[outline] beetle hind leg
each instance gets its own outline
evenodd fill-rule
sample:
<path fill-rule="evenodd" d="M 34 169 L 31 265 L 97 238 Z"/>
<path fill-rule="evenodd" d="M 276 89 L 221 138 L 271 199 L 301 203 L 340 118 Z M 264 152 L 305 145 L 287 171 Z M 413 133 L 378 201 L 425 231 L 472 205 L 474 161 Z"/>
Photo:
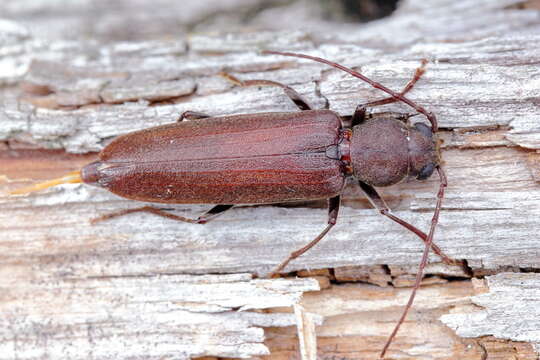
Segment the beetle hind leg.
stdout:
<path fill-rule="evenodd" d="M 297 107 L 301 110 L 311 110 L 313 109 L 309 104 L 297 91 L 290 87 L 281 83 L 269 80 L 241 80 L 234 76 L 230 74 L 225 72 L 221 72 L 220 75 L 228 81 L 238 86 L 246 87 L 249 86 L 270 86 L 279 87 L 283 89 L 285 93 Z"/>
<path fill-rule="evenodd" d="M 340 197 L 339 195 L 332 198 L 328 199 L 328 224 L 326 228 L 313 240 L 301 248 L 300 248 L 289 254 L 290 255 L 267 276 L 269 277 L 273 277 L 277 276 L 279 272 L 285 268 L 289 262 L 305 253 L 318 243 L 330 230 L 336 223 L 338 215 L 340 202 Z"/>
<path fill-rule="evenodd" d="M 233 207 L 233 205 L 220 205 L 215 206 L 195 219 L 185 217 L 169 213 L 165 210 L 150 206 L 146 206 L 122 210 L 100 216 L 91 220 L 92 225 L 93 224 L 114 218 L 137 212 L 145 212 L 170 219 L 183 222 L 198 224 L 205 224 Z"/>

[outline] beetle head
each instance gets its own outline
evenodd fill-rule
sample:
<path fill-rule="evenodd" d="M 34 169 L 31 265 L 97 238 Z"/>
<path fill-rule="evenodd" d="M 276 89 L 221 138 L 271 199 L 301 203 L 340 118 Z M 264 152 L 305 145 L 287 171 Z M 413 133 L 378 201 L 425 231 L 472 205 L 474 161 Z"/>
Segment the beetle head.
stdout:
<path fill-rule="evenodd" d="M 438 143 L 438 139 L 432 132 L 430 127 L 422 123 L 417 123 L 410 127 L 409 128 L 408 148 L 409 162 L 409 169 L 408 176 L 413 177 L 419 180 L 424 180 L 430 177 L 440 162 Z"/>

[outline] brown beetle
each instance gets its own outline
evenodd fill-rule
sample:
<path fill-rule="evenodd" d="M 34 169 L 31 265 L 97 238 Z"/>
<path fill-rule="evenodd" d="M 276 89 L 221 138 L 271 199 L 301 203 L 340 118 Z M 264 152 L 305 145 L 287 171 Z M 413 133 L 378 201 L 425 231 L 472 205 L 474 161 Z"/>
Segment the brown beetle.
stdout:
<path fill-rule="evenodd" d="M 411 296 L 403 314 L 382 351 L 383 356 L 408 312 L 420 283 L 430 247 L 447 263 L 454 263 L 432 241 L 447 181 L 440 164 L 436 119 L 433 114 L 404 97 L 424 72 L 425 60 L 401 93 L 397 93 L 344 66 L 308 55 L 268 51 L 264 53 L 306 58 L 341 69 L 385 92 L 391 97 L 357 106 L 351 120 L 351 128 L 344 127 L 342 117 L 331 110 L 315 110 L 292 88 L 276 82 L 265 80 L 242 81 L 228 74 L 222 75 L 239 86 L 279 86 L 302 111 L 291 113 L 267 113 L 212 117 L 201 113 L 184 112 L 177 123 L 141 130 L 117 137 L 100 152 L 98 161 L 88 164 L 81 170 L 56 181 L 38 185 L 30 190 L 23 189 L 14 193 L 23 193 L 66 182 L 82 182 L 104 188 L 121 197 L 142 201 L 175 204 L 218 204 L 196 219 L 185 218 L 154 207 L 146 206 L 105 215 L 94 221 L 99 221 L 138 211 L 145 211 L 179 221 L 204 224 L 237 204 L 262 204 L 323 199 L 328 199 L 328 225 L 313 241 L 292 253 L 271 274 L 277 274 L 293 259 L 307 251 L 323 238 L 336 223 L 342 191 L 347 177 L 354 177 L 369 200 L 381 213 L 418 235 L 426 244 Z M 391 213 L 374 187 L 393 185 L 408 178 L 427 179 L 435 169 L 439 172 L 440 182 L 437 203 L 428 235 Z M 396 102 L 404 102 L 426 116 L 431 123 L 431 128 L 422 123 L 406 124 L 409 116 L 395 113 L 366 114 L 366 108 Z"/>

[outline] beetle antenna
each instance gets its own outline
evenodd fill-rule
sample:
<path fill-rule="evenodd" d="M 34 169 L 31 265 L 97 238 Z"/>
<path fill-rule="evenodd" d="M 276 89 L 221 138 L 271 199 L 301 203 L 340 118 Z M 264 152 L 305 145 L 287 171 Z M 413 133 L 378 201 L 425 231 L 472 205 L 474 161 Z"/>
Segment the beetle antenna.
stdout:
<path fill-rule="evenodd" d="M 404 310 L 399 320 L 387 341 L 381 352 L 380 357 L 382 359 L 397 333 L 400 327 L 404 321 L 411 307 L 422 279 L 425 267 L 427 263 L 430 248 L 432 244 L 435 230 L 438 223 L 439 215 L 442 205 L 442 201 L 444 197 L 445 188 L 447 187 L 447 179 L 444 171 L 440 165 L 436 167 L 440 180 L 439 190 L 437 196 L 437 204 L 431 221 L 431 225 L 429 233 L 425 242 L 425 247 L 416 277 L 414 287 Z"/>
<path fill-rule="evenodd" d="M 8 193 L 11 195 L 15 195 L 26 194 L 37 191 L 61 184 L 74 183 L 81 183 L 82 181 L 80 171 L 75 171 L 67 174 L 59 178 L 40 183 L 27 187 L 15 190 Z"/>
<path fill-rule="evenodd" d="M 283 52 L 264 50 L 261 54 L 270 54 L 302 58 L 308 59 L 334 67 L 346 72 L 353 76 L 358 78 L 368 83 L 372 86 L 387 93 L 397 100 L 405 103 L 424 115 L 425 115 L 432 125 L 432 132 L 438 132 L 438 125 L 436 117 L 433 113 L 429 112 L 424 108 L 400 94 L 392 90 L 377 82 L 370 79 L 364 75 L 347 67 L 331 61 L 318 57 L 297 53 Z"/>

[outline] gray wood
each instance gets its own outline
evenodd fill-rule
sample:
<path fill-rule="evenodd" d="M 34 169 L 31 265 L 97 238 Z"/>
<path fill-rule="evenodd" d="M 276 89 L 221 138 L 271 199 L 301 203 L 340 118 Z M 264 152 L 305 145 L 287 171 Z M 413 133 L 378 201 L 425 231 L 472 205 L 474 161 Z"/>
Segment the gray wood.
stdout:
<path fill-rule="evenodd" d="M 92 357 L 97 358 L 161 359 L 165 356 L 178 359 L 217 355 L 243 358 L 268 354 L 268 350 L 264 344 L 264 333 L 262 327 L 279 327 L 295 325 L 294 314 L 278 313 L 259 313 L 246 310 L 291 306 L 298 302 L 302 293 L 319 289 L 317 282 L 312 279 L 251 280 L 251 274 L 215 275 L 182 275 L 174 274 L 152 275 L 148 273 L 144 276 L 118 277 L 108 275 L 83 278 L 64 276 L 52 281 L 35 276 L 25 279 L 20 276 L 2 276 L 1 288 L 9 288 L 9 295 L 18 298 L 16 302 L 3 302 L 0 323 L 0 359 L 70 358 L 75 359 Z M 64 341 L 67 335 L 71 341 Z"/>
<path fill-rule="evenodd" d="M 476 337 L 492 335 L 499 338 L 536 343 L 537 348 L 540 344 L 540 320 L 540 275 L 535 273 L 501 273 L 496 275 L 487 277 L 487 284 L 489 288 L 489 292 L 471 297 L 472 303 L 479 306 L 476 310 L 464 313 L 457 311 L 442 316 L 441 321 L 456 331 L 459 336 L 468 337 Z"/>
<path fill-rule="evenodd" d="M 98 151 L 113 137 L 134 130 L 175 121 L 181 112 L 191 110 L 217 115 L 271 111 L 297 111 L 295 107 L 278 88 L 235 88 L 217 75 L 223 69 L 243 79 L 261 78 L 288 83 L 318 108 L 327 107 L 344 115 L 351 115 L 357 104 L 384 96 L 363 83 L 328 67 L 295 59 L 258 54 L 261 49 L 289 50 L 314 54 L 352 66 L 393 89 L 402 89 L 424 57 L 429 60 L 427 72 L 408 96 L 438 115 L 444 144 L 443 158 L 450 182 L 435 239 L 448 255 L 465 260 L 477 275 L 509 267 L 540 269 L 540 244 L 537 234 L 540 199 L 540 124 L 538 120 L 540 23 L 538 10 L 519 8 L 521 0 L 484 1 L 408 0 L 392 17 L 364 25 L 338 24 L 321 21 L 306 30 L 243 32 L 234 35 L 198 33 L 170 38 L 155 36 L 168 22 L 159 23 L 138 41 L 124 42 L 126 34 L 119 32 L 104 42 L 105 34 L 94 29 L 90 41 L 81 38 L 90 28 L 89 22 L 69 36 L 62 37 L 62 24 L 53 26 L 50 17 L 29 30 L 24 26 L 34 22 L 36 14 L 10 3 L 3 14 L 11 20 L 0 21 L 0 138 L 9 146 L 60 148 L 75 153 Z M 10 197 L 0 193 L 0 260 L 8 281 L 1 286 L 16 303 L 2 303 L 0 311 L 9 315 L 2 338 L 3 348 L 22 356 L 29 349 L 19 343 L 20 334 L 33 334 L 39 339 L 55 339 L 64 324 L 87 323 L 87 328 L 105 330 L 99 322 L 108 315 L 118 316 L 110 333 L 123 332 L 139 322 L 144 334 L 154 331 L 153 316 L 167 310 L 200 315 L 200 325 L 188 328 L 195 334 L 202 334 L 206 325 L 223 334 L 229 319 L 239 332 L 233 334 L 254 346 L 234 351 L 225 345 L 230 338 L 217 336 L 215 348 L 200 347 L 190 352 L 179 347 L 186 343 L 164 330 L 163 338 L 124 337 L 123 349 L 139 343 L 146 358 L 171 355 L 147 352 L 143 346 L 153 340 L 175 344 L 178 358 L 207 355 L 237 357 L 253 356 L 263 353 L 261 326 L 293 324 L 289 315 L 263 318 L 254 313 L 237 313 L 235 305 L 215 315 L 216 304 L 205 301 L 188 310 L 164 305 L 185 288 L 178 279 L 223 273 L 266 274 L 290 252 L 311 240 L 325 226 L 326 210 L 316 207 L 286 207 L 268 206 L 236 208 L 205 226 L 178 223 L 145 214 L 134 214 L 91 226 L 89 219 L 114 210 L 140 206 L 86 185 L 65 185 L 27 196 Z M 358 265 L 387 265 L 413 272 L 423 248 L 419 240 L 372 210 L 356 188 L 348 187 L 338 223 L 323 242 L 288 266 L 287 271 Z M 437 180 L 411 182 L 380 190 L 397 214 L 426 230 L 433 210 Z M 521 322 L 505 330 L 505 324 L 516 320 L 516 313 L 506 312 L 504 316 L 488 316 L 480 323 L 462 318 L 448 318 L 445 323 L 463 330 L 463 336 L 493 335 L 514 340 Z M 58 307 L 86 311 L 91 315 L 61 318 L 61 314 L 32 314 L 28 308 L 34 303 L 39 311 L 56 299 Z M 491 278 L 493 302 L 472 301 L 489 309 L 509 299 L 496 295 L 503 278 L 521 290 L 520 277 Z M 153 293 L 163 289 L 162 303 L 148 309 L 133 302 L 148 301 L 143 292 L 130 292 L 134 284 Z M 282 19 L 274 8 L 257 15 L 263 24 L 281 24 L 290 8 L 284 7 Z M 192 216 L 209 208 L 203 206 L 177 206 L 176 213 Z M 97 358 L 121 358 L 120 350 L 104 339 L 110 351 L 93 355 Z M 430 272 L 443 276 L 462 276 L 462 269 L 441 269 Z M 87 348 L 74 345 L 66 349 L 72 358 L 86 354 Z M 412 111 L 401 103 L 374 110 Z M 312 283 L 299 282 L 294 294 L 313 289 Z M 12 189 L 11 182 L 22 179 L 3 179 L 0 190 Z M 111 290 L 110 297 L 94 305 L 91 301 Z M 524 297 L 519 298 L 520 309 L 534 306 Z M 229 300 L 241 296 L 228 291 L 223 296 Z M 36 321 L 15 324 L 31 314 Z M 87 9 L 88 3 L 81 1 L 72 6 Z M 72 9 L 72 19 L 79 19 L 79 10 Z M 76 339 L 84 329 L 73 327 Z M 144 12 L 140 2 L 133 14 Z M 248 290 L 254 283 L 241 280 Z M 93 283 L 96 289 L 84 292 Z"/>

